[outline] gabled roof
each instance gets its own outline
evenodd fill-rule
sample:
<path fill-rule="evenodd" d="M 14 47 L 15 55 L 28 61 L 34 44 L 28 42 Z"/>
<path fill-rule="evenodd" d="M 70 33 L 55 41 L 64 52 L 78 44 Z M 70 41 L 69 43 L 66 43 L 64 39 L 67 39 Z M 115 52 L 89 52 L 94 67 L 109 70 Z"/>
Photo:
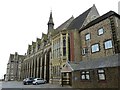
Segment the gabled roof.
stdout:
<path fill-rule="evenodd" d="M 41 43 L 41 39 L 37 38 L 36 41 L 39 45 Z"/>
<path fill-rule="evenodd" d="M 9 60 L 13 60 L 14 56 L 14 54 L 10 54 Z"/>
<path fill-rule="evenodd" d="M 71 30 L 72 29 L 80 29 L 82 26 L 85 20 L 89 13 L 91 9 L 90 7 L 89 9 L 74 19 L 71 23 L 67 29 Z"/>
<path fill-rule="evenodd" d="M 71 18 L 70 18 L 58 27 L 57 26 L 56 30 L 64 30 L 68 28 L 68 27 L 74 19 L 73 15 Z"/>
<path fill-rule="evenodd" d="M 105 14 L 92 21 L 89 23 L 84 27 L 80 29 L 80 31 L 85 30 L 83 29 L 89 28 L 89 27 L 94 25 L 106 19 L 106 18 L 110 18 L 109 17 L 114 15 L 118 17 L 120 20 L 120 15 L 119 15 L 113 11 L 110 11 Z"/>
<path fill-rule="evenodd" d="M 67 29 L 70 24 L 74 19 L 73 15 L 72 17 L 71 17 L 66 21 L 58 27 L 50 32 L 53 33 L 51 35 L 53 36 L 60 32 L 60 31 L 65 30 Z"/>
<path fill-rule="evenodd" d="M 70 65 L 74 71 L 79 70 L 85 70 L 89 69 L 102 68 L 111 67 L 115 67 L 120 66 L 120 61 L 119 57 L 120 59 L 120 54 L 116 54 L 116 55 L 106 57 L 92 60 L 85 60 L 81 61 L 78 63 L 70 63 Z"/>
<path fill-rule="evenodd" d="M 42 38 L 45 40 L 49 39 L 48 38 L 47 34 L 42 33 Z"/>
<path fill-rule="evenodd" d="M 32 41 L 32 45 L 35 49 L 36 44 L 37 43 Z"/>

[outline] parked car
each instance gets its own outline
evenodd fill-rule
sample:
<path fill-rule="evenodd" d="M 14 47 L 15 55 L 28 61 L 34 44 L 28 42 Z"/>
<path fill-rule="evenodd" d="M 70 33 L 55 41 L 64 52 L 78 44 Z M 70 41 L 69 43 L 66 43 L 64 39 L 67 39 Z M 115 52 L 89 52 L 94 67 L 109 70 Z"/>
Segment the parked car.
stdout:
<path fill-rule="evenodd" d="M 23 84 L 26 85 L 32 84 L 34 79 L 36 78 L 26 78 L 23 80 Z"/>
<path fill-rule="evenodd" d="M 43 84 L 47 83 L 45 82 L 47 81 L 41 78 L 35 78 L 33 82 L 33 85 Z"/>

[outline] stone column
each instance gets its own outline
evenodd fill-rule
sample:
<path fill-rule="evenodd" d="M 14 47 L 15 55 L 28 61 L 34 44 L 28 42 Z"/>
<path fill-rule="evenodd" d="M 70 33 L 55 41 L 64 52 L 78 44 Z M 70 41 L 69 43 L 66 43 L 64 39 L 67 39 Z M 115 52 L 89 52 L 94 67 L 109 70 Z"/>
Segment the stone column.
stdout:
<path fill-rule="evenodd" d="M 44 61 L 44 78 L 46 81 L 46 52 L 45 54 L 44 58 L 45 56 Z"/>
<path fill-rule="evenodd" d="M 40 65 L 40 78 L 42 78 L 42 57 L 41 55 L 40 62 L 41 62 Z"/>

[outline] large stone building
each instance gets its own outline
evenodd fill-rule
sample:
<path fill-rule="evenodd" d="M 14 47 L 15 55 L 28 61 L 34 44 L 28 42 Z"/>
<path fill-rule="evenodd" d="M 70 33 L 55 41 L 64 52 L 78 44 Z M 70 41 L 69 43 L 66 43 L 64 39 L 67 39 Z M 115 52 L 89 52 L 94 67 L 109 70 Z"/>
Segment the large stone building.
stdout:
<path fill-rule="evenodd" d="M 22 79 L 21 78 L 21 65 L 25 57 L 24 55 L 19 55 L 16 51 L 15 54 L 10 54 L 9 60 L 7 66 L 6 74 L 5 79 L 5 81 L 14 81 Z"/>

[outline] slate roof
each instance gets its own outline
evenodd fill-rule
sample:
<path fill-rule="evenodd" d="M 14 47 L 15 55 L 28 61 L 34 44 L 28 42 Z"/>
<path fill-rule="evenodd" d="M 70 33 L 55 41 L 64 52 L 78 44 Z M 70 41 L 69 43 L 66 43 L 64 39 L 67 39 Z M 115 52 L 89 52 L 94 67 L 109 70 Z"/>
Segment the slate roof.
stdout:
<path fill-rule="evenodd" d="M 109 67 L 113 67 L 120 66 L 120 54 L 116 54 L 116 55 L 106 57 L 93 60 L 85 60 L 78 63 L 69 63 L 71 68 L 74 70 L 72 71 L 80 70 L 84 70 L 91 69 L 100 68 Z"/>
<path fill-rule="evenodd" d="M 110 11 L 105 14 L 92 21 L 89 23 L 84 27 L 80 29 L 80 31 L 85 30 L 83 29 L 89 28 L 89 27 L 94 25 L 100 22 L 101 21 L 102 21 L 109 17 L 114 15 L 118 17 L 120 20 L 120 15 L 119 15 L 113 11 Z"/>
<path fill-rule="evenodd" d="M 68 27 L 74 19 L 73 15 L 71 18 L 70 18 L 58 27 L 57 26 L 56 30 L 63 30 L 68 28 Z"/>
<path fill-rule="evenodd" d="M 71 17 L 66 21 L 58 27 L 55 29 L 51 31 L 52 35 L 53 36 L 60 32 L 60 31 L 65 30 L 67 29 L 70 24 L 74 19 L 73 15 L 72 17 Z"/>
<path fill-rule="evenodd" d="M 89 9 L 74 19 L 71 23 L 67 29 L 71 30 L 72 29 L 80 29 L 82 26 L 85 20 L 91 9 L 90 7 Z"/>

